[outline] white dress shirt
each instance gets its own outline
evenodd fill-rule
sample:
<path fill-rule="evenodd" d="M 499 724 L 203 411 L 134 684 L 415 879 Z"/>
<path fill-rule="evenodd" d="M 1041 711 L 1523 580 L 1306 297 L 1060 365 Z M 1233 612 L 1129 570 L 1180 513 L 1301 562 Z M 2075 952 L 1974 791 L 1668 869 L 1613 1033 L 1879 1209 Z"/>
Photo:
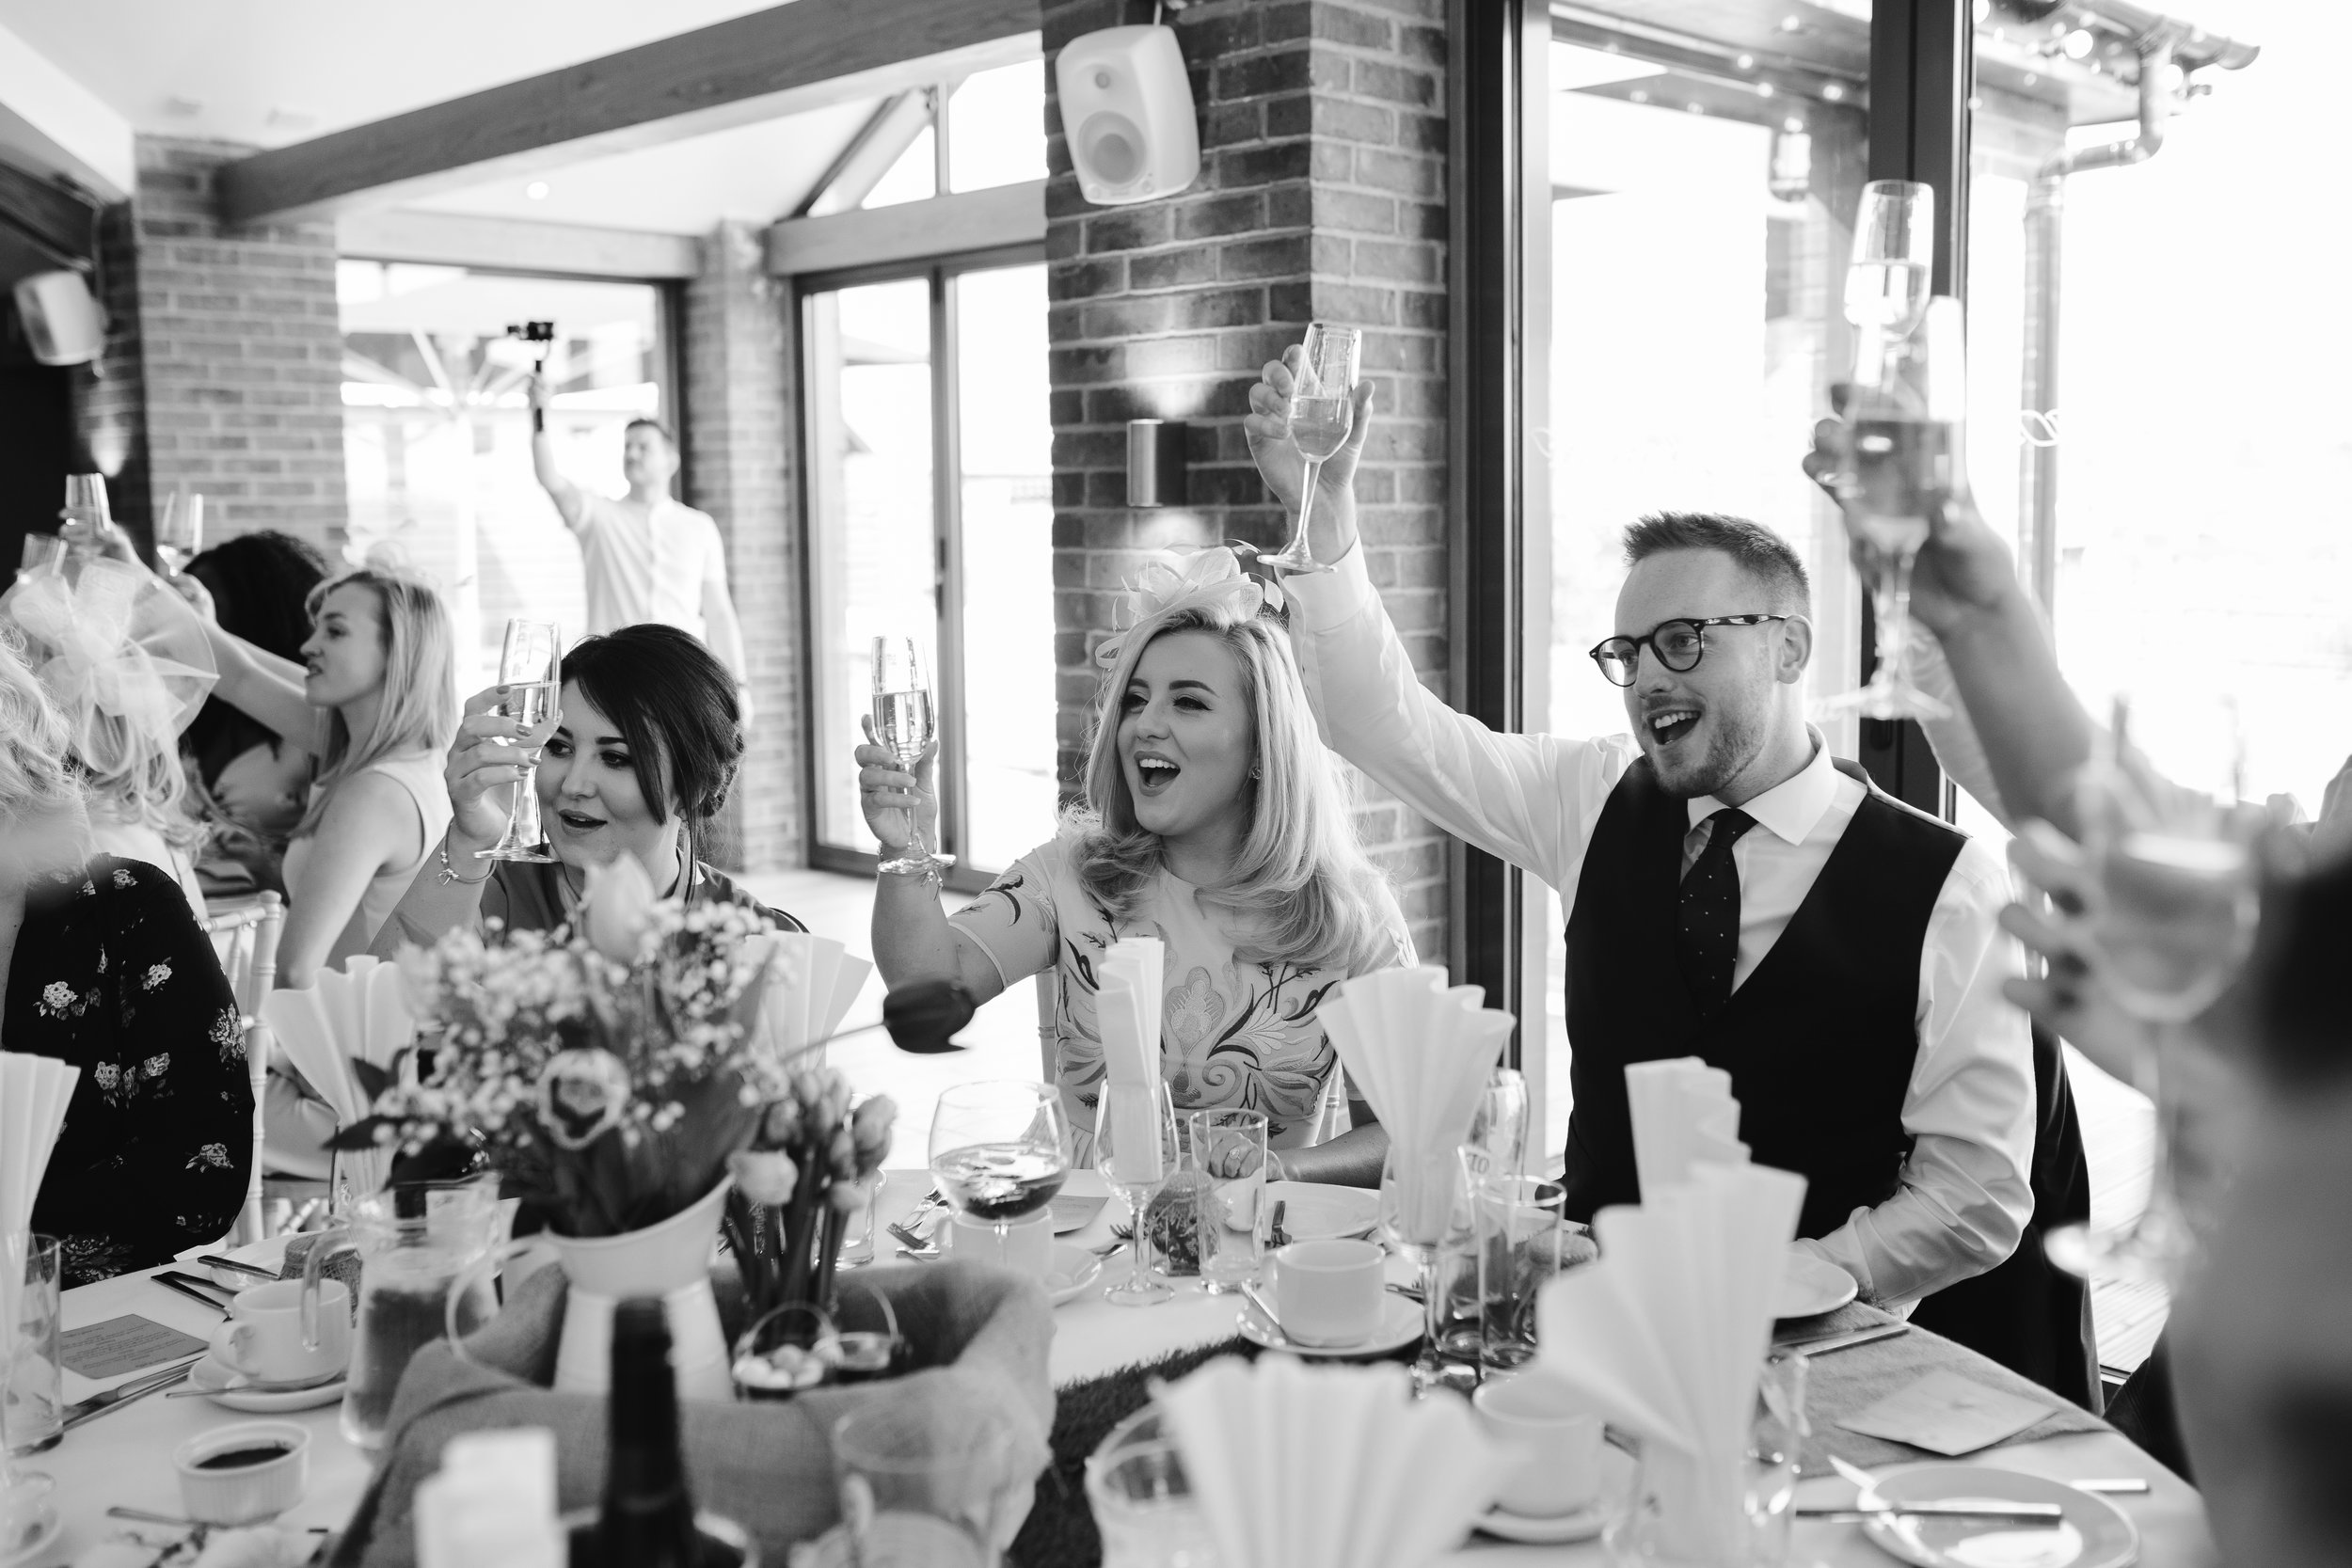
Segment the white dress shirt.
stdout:
<path fill-rule="evenodd" d="M 2037 1108 L 2027 1020 L 2000 996 L 2000 981 L 2022 971 L 2021 950 L 1995 924 L 2011 893 L 2006 866 L 1995 852 L 1972 840 L 1964 845 L 1933 906 L 1922 948 L 1916 1013 L 1918 1047 L 1900 1117 L 1914 1143 L 1895 1194 L 1878 1206 L 1855 1209 L 1843 1227 L 1805 1245 L 1847 1269 L 1868 1299 L 1896 1310 L 2006 1259 L 2033 1211 L 2028 1175 Z M 1366 574 L 1361 548 L 1351 548 L 1329 572 L 1286 578 L 1293 639 L 1325 741 L 1443 830 L 1542 878 L 1573 905 L 1587 845 L 1612 791 L 1641 749 L 1629 733 L 1591 739 L 1495 732 L 1448 707 L 1422 685 Z M 1733 846 L 1742 904 L 1734 986 L 1743 983 L 1788 926 L 1866 795 L 1865 786 L 1836 770 L 1817 732 L 1813 758 L 1802 771 L 1742 805 L 1758 825 Z M 1724 803 L 1692 799 L 1682 863 L 1687 874 L 1712 830 L 1704 820 Z"/>
<path fill-rule="evenodd" d="M 606 634 L 629 625 L 651 622 L 678 626 L 699 639 L 707 639 L 706 593 L 711 589 L 726 593 L 724 543 L 712 517 L 665 496 L 646 508 L 627 500 L 582 492 L 579 515 L 571 525 L 581 543 L 589 633 Z"/>

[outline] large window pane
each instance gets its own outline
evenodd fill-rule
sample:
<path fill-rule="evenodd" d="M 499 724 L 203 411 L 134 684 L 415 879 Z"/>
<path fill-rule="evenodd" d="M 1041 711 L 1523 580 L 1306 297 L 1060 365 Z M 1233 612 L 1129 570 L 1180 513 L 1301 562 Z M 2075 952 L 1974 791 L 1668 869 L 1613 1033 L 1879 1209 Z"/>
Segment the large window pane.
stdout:
<path fill-rule="evenodd" d="M 577 629 L 585 618 L 580 551 L 533 476 L 524 383 L 540 348 L 504 336 L 509 323 L 551 319 L 558 336 L 546 363 L 554 391 L 548 424 L 565 474 L 586 489 L 619 494 L 623 430 L 632 418 L 672 418 L 662 388 L 659 299 L 656 286 L 516 277 L 446 267 L 343 260 L 338 266 L 339 307 L 344 340 L 342 397 L 348 507 L 347 560 L 393 562 L 426 577 L 447 596 L 457 626 L 457 679 L 462 692 L 485 684 L 509 616 L 548 619 Z"/>
<path fill-rule="evenodd" d="M 964 861 L 977 868 L 994 872 L 1051 835 L 1057 799 L 1050 421 L 1048 398 L 1045 278 L 1042 265 L 964 274 L 956 278 L 958 394 L 963 627 Z"/>
<path fill-rule="evenodd" d="M 1839 289 L 1863 169 L 1864 119 L 1826 64 L 1851 65 L 1860 24 L 1814 43 L 1836 57 L 1766 56 L 1740 37 L 1700 37 L 1708 24 L 1771 37 L 1779 14 L 1760 7 L 1653 7 L 1699 30 L 1650 59 L 1641 50 L 1653 34 L 1613 39 L 1581 24 L 1552 44 L 1549 115 L 1552 259 L 1548 453 L 1551 476 L 1550 710 L 1530 725 L 1579 736 L 1628 729 L 1622 692 L 1600 677 L 1585 651 L 1613 631 L 1625 526 L 1661 509 L 1734 514 L 1766 524 L 1790 542 L 1813 574 L 1816 637 L 1810 695 L 1826 698 L 1858 682 L 1859 607 L 1839 520 L 1798 466 L 1849 351 Z M 1556 1151 L 1570 1105 L 1561 947 L 1563 899 L 1549 900 L 1545 1130 Z M 1851 720 L 1824 724 L 1834 750 L 1851 756 L 1856 739 Z"/>
<path fill-rule="evenodd" d="M 862 741 L 858 718 L 870 710 L 870 640 L 877 635 L 914 636 L 929 657 L 935 632 L 930 301 L 928 279 L 919 277 L 814 293 L 807 298 L 803 324 L 807 372 L 809 491 L 812 512 L 810 603 L 816 656 L 813 726 L 818 840 L 837 847 L 868 852 L 875 847 L 858 807 L 852 750 Z"/>
<path fill-rule="evenodd" d="M 1042 130 L 1044 114 L 1044 63 L 1039 59 L 977 72 L 957 85 L 949 101 L 948 128 L 949 189 L 959 192 L 1044 179 L 1047 173 Z"/>

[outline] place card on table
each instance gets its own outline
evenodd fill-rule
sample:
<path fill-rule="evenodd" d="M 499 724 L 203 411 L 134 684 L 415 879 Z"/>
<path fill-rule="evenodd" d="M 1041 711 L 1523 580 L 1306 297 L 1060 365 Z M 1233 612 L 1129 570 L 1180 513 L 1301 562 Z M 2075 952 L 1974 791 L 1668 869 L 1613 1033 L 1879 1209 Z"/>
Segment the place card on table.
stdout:
<path fill-rule="evenodd" d="M 67 1370 L 95 1381 L 103 1381 L 205 1351 L 209 1342 L 135 1314 L 127 1314 L 80 1328 L 66 1331 L 59 1336 L 60 1361 Z"/>
<path fill-rule="evenodd" d="M 2051 1413 L 2039 1402 L 1991 1388 L 1947 1370 L 1932 1371 L 1836 1423 L 1850 1431 L 1910 1445 L 1952 1458 L 1984 1449 L 2030 1428 Z"/>
<path fill-rule="evenodd" d="M 1107 1196 L 1065 1194 L 1057 1194 L 1050 1202 L 1051 1226 L 1056 1234 L 1069 1234 L 1089 1225 L 1106 1204 Z"/>

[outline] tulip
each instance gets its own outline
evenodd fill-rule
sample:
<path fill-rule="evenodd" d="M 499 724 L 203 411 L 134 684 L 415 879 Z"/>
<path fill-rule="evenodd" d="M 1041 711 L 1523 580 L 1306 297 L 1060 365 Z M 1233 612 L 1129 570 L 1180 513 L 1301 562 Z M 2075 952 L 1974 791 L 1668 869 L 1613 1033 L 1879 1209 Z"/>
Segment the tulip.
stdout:
<path fill-rule="evenodd" d="M 787 1153 L 778 1150 L 741 1150 L 729 1155 L 729 1167 L 738 1190 L 750 1201 L 771 1207 L 781 1207 L 790 1202 L 797 1186 L 799 1170 Z"/>
<path fill-rule="evenodd" d="M 596 951 L 612 962 L 632 966 L 639 958 L 643 938 L 652 923 L 656 894 L 650 877 L 635 856 L 622 853 L 605 865 L 587 867 L 581 923 L 587 939 Z"/>
<path fill-rule="evenodd" d="M 851 1130 L 861 1169 L 870 1170 L 878 1166 L 889 1148 L 898 1111 L 894 1101 L 887 1095 L 874 1095 L 859 1103 L 852 1114 Z"/>

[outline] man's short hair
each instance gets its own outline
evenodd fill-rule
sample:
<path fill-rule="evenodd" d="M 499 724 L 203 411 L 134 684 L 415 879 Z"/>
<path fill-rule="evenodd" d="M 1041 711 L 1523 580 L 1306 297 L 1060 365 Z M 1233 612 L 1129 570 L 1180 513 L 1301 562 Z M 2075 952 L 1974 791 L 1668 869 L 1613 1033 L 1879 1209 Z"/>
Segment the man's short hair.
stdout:
<path fill-rule="evenodd" d="M 629 420 L 623 431 L 625 438 L 628 432 L 641 428 L 649 429 L 661 436 L 669 450 L 675 452 L 678 450 L 676 439 L 669 427 L 659 420 L 649 417 L 639 417 Z"/>
<path fill-rule="evenodd" d="M 1714 514 L 1664 512 L 1646 515 L 1626 529 L 1623 553 L 1629 569 L 1654 555 L 1678 550 L 1708 550 L 1728 555 L 1746 572 L 1765 585 L 1772 601 L 1769 608 L 1776 613 L 1810 613 L 1810 580 L 1801 558 L 1777 532 L 1747 519 Z"/>

